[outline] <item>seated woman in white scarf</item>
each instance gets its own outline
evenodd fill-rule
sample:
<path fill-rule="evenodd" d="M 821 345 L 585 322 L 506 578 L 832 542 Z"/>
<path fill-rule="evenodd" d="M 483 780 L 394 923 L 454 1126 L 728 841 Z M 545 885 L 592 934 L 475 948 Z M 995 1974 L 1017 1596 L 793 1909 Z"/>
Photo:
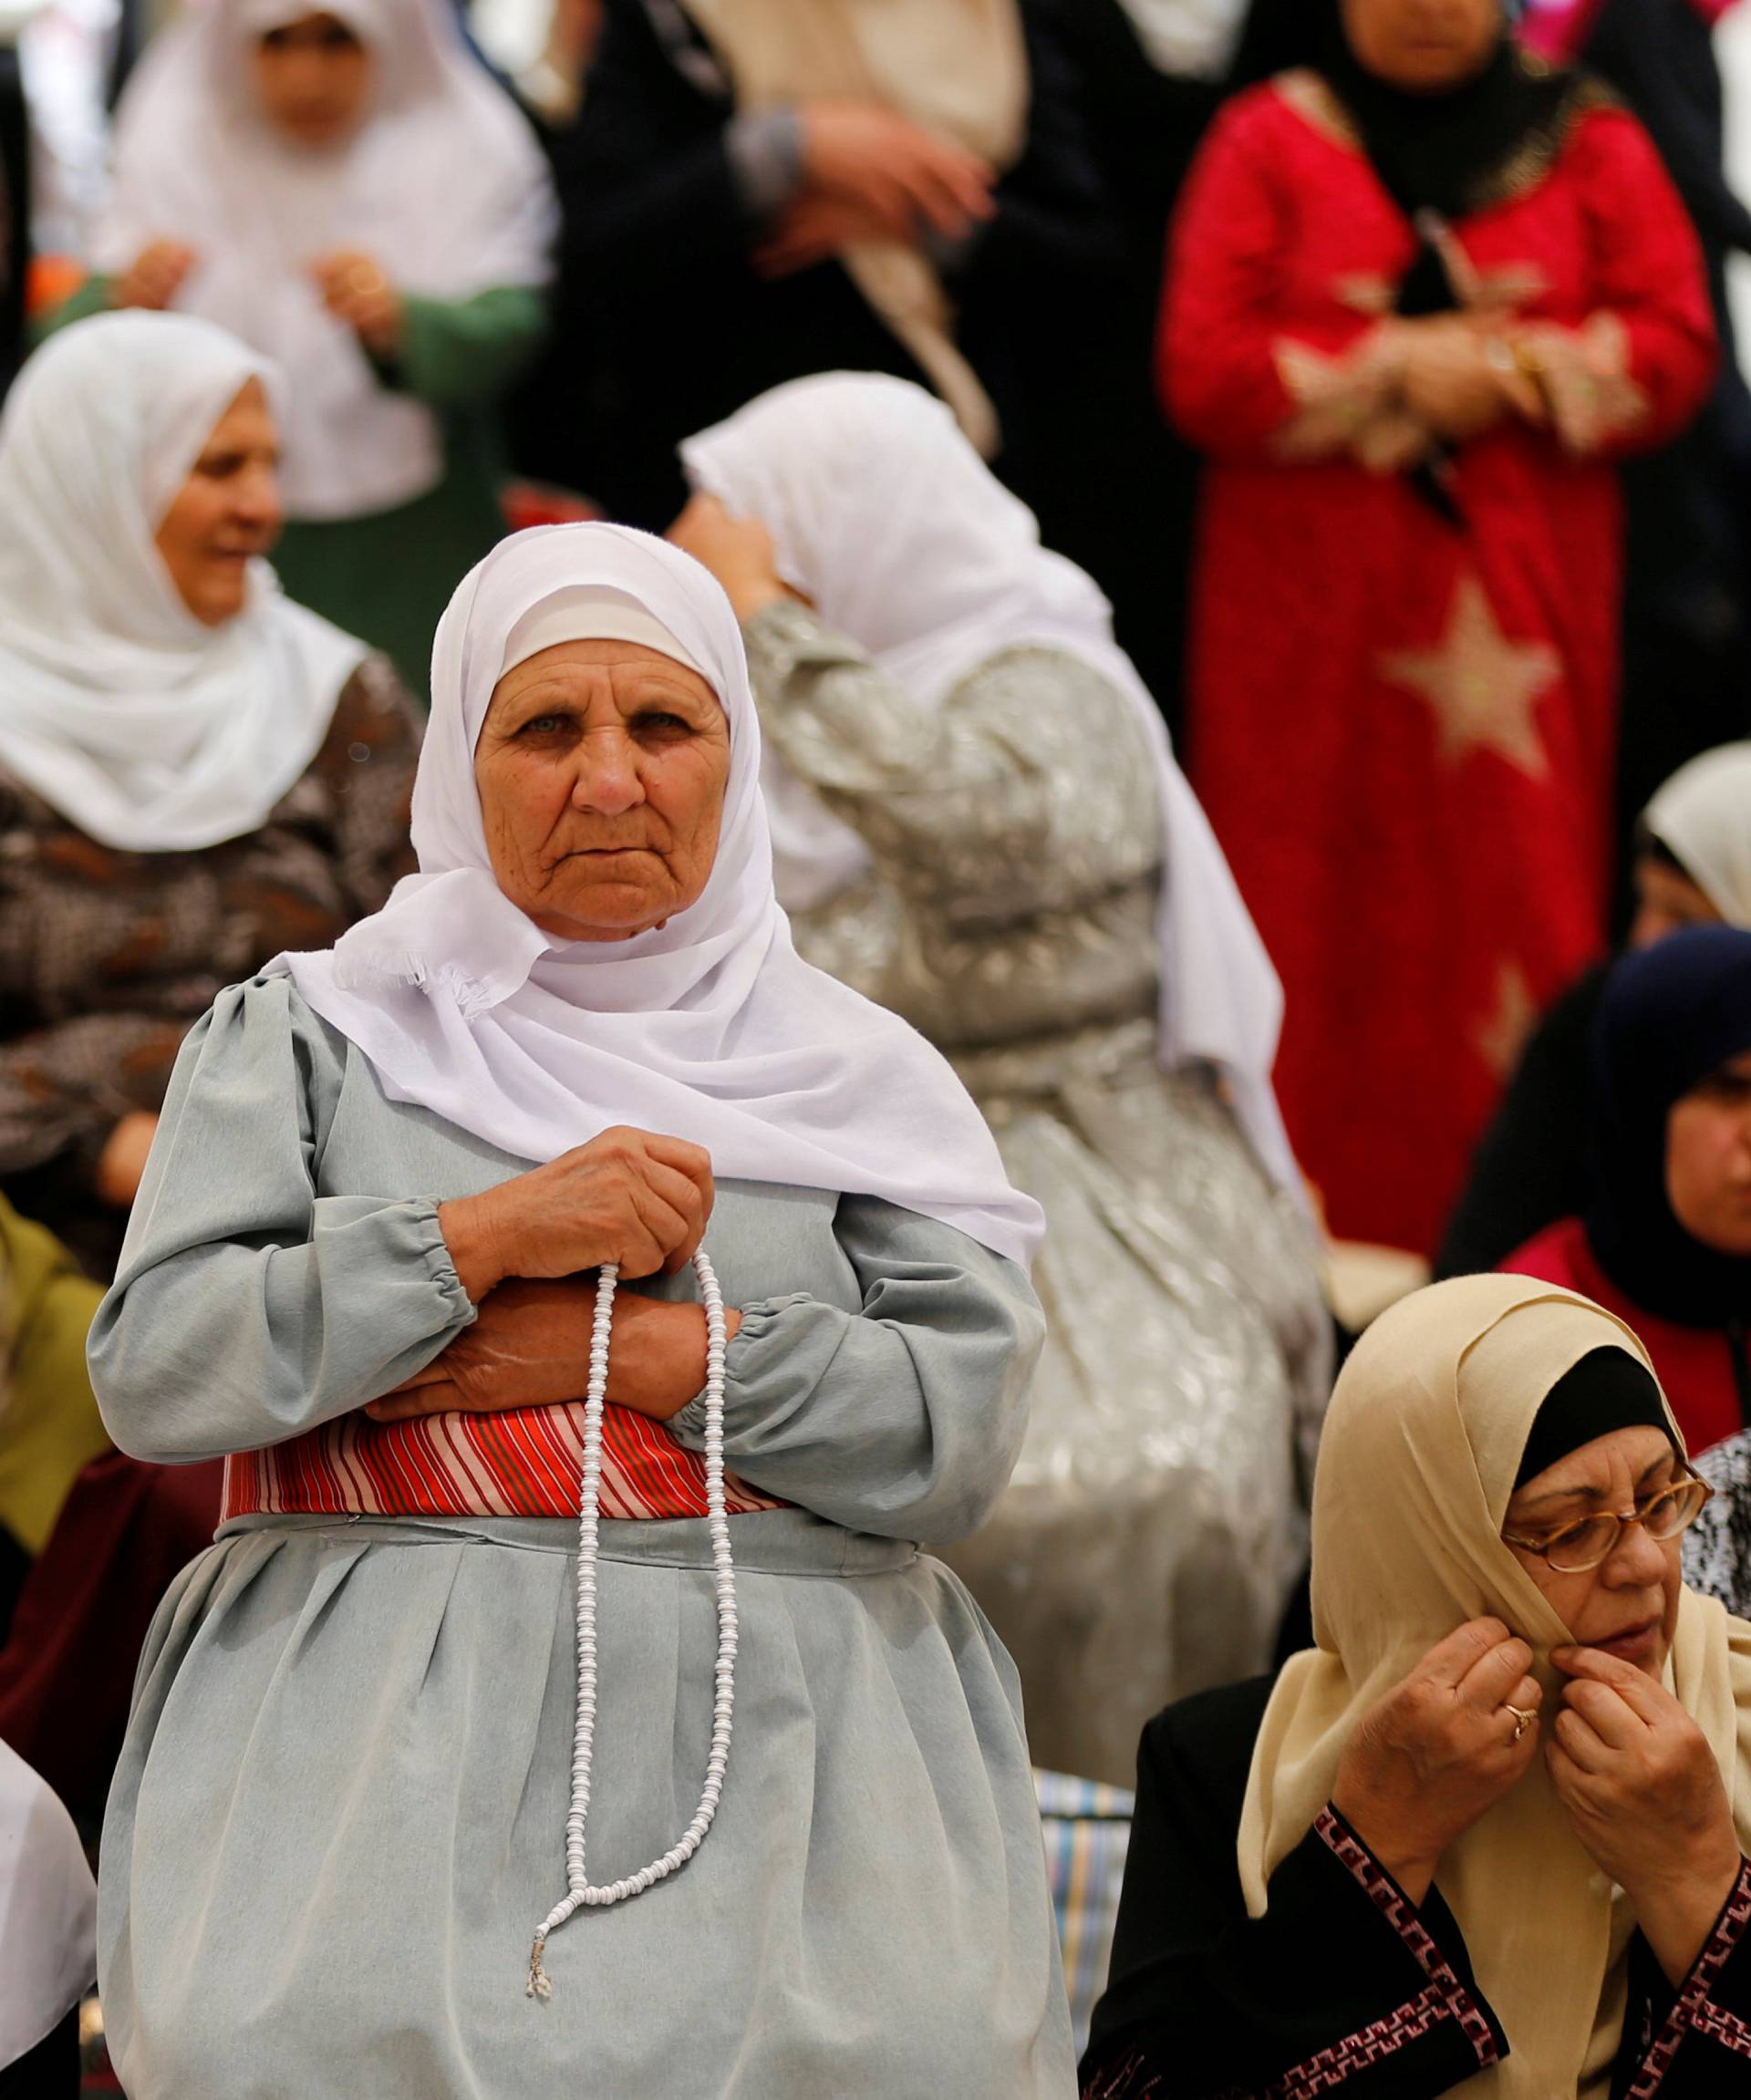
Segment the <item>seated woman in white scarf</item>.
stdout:
<path fill-rule="evenodd" d="M 1021 1665 L 1036 1756 L 1059 1769 L 1128 1784 L 1136 1730 L 1163 1699 L 1263 1666 L 1304 1545 L 1296 1431 L 1310 1450 L 1329 1381 L 1329 1337 L 1308 1219 L 1269 1082 L 1281 1001 L 1274 975 L 1137 673 L 1114 643 L 1106 603 L 1086 574 L 1041 547 L 1032 516 L 989 474 L 941 406 L 905 381 L 838 374 L 779 388 L 682 450 L 698 498 L 671 534 L 717 570 L 742 619 L 763 727 L 779 887 L 805 956 L 912 1022 L 948 1054 L 990 1122 L 1011 1178 L 1042 1203 L 1052 1231 L 1036 1279 L 1050 1325 L 1027 1446 L 999 1514 L 954 1557 Z"/>
<path fill-rule="evenodd" d="M 379 2100 L 482 2100 L 575 2089 L 692 2100 L 814 2100 L 841 2093 L 1059 2100 L 1074 2087 L 1070 2036 L 1013 1669 L 958 1580 L 917 1547 L 965 1536 L 991 1508 L 1019 1450 L 1043 1322 L 1024 1271 L 1041 1226 L 951 1071 L 916 1033 L 800 960 L 773 893 L 756 717 L 734 616 L 707 573 L 659 540 L 585 524 L 516 535 L 465 578 L 440 628 L 413 821 L 422 872 L 347 940 L 221 994 L 180 1061 L 117 1284 L 93 1327 L 93 1382 L 118 1440 L 161 1461 L 230 1453 L 222 1534 L 167 1600 L 154 1629 L 105 1831 L 100 1976 L 113 2059 L 133 2100 L 356 2091 Z M 629 1284 L 601 1312 L 608 1264 Z"/>
<path fill-rule="evenodd" d="M 406 823 L 419 739 L 417 711 L 388 666 L 359 640 L 284 597 L 264 558 L 275 537 L 278 378 L 254 352 L 210 324 L 183 316 L 118 314 L 79 323 L 36 354 L 8 397 L 0 432 L 0 1188 L 23 1216 L 48 1226 L 107 1283 L 181 1039 L 227 978 L 255 970 L 288 944 L 334 939 L 381 904 L 411 859 Z M 29 1514 L 21 1536 L 37 1559 L 0 1664 L 0 1728 L 84 1820 L 100 1816 L 140 1641 L 163 1583 L 211 1535 L 218 1506 L 218 1473 L 167 1475 L 109 1453 L 81 1377 L 51 1394 L 33 1387 L 39 1453 L 55 1454 L 52 1505 L 33 1494 L 0 1515 Z M 67 1493 L 73 1458 L 92 1461 Z"/>
<path fill-rule="evenodd" d="M 388 651 L 412 688 L 424 691 L 432 633 L 454 581 L 500 536 L 498 401 L 540 346 L 555 210 L 545 164 L 522 116 L 464 44 L 454 11 L 442 0 L 216 0 L 167 32 L 149 53 L 119 106 L 111 198 L 93 243 L 94 276 L 63 312 L 72 317 L 112 305 L 177 309 L 215 320 L 285 367 L 291 387 L 285 436 L 287 529 L 279 565 L 291 594 Z"/>

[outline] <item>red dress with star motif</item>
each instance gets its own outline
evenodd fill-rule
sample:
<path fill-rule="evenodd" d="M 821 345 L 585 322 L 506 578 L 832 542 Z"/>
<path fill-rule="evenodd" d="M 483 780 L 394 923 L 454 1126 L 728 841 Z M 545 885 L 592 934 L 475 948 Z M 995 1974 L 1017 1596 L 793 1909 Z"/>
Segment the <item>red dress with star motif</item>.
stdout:
<path fill-rule="evenodd" d="M 1195 588 L 1189 739 L 1192 776 L 1286 986 L 1287 1013 L 1276 1084 L 1293 1141 L 1337 1235 L 1430 1251 L 1533 1016 L 1601 949 L 1610 876 L 1621 528 L 1613 459 L 1675 433 L 1704 398 L 1716 354 L 1702 266 L 1689 223 L 1644 132 L 1621 109 L 1586 99 L 1542 160 L 1530 153 L 1494 203 L 1456 224 L 1465 298 L 1535 343 L 1564 435 L 1513 420 L 1456 450 L 1445 471 L 1461 523 L 1445 518 L 1403 470 L 1420 440 L 1396 403 L 1381 324 L 1417 243 L 1316 77 L 1292 74 L 1234 100 L 1211 132 L 1187 188 L 1176 231 L 1160 343 L 1161 380 L 1172 415 L 1208 458 Z"/>

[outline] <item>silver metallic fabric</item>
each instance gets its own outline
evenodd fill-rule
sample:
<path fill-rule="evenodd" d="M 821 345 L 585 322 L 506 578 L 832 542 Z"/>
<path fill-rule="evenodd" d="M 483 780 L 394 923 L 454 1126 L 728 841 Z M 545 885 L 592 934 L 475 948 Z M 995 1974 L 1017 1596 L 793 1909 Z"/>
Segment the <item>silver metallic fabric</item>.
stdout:
<path fill-rule="evenodd" d="M 763 729 L 778 753 L 873 849 L 874 873 L 793 923 L 805 957 L 911 1020 L 949 1055 L 990 1121 L 1012 1179 L 1043 1204 L 1050 1231 L 1033 1279 L 1051 1322 L 1021 1459 L 994 1518 L 950 1555 L 1021 1667 L 1035 1763 L 1118 1784 L 1130 1783 L 1141 1724 L 1170 1699 L 1262 1669 L 1305 1547 L 1305 1485 L 1331 1377 L 1331 1331 L 1306 1224 L 1259 1170 L 1205 1067 L 1164 1073 L 1155 1059 L 1161 835 L 1147 756 L 1126 702 L 1091 668 L 1057 650 L 1016 647 L 979 667 L 933 716 L 803 606 L 764 610 L 746 629 Z"/>

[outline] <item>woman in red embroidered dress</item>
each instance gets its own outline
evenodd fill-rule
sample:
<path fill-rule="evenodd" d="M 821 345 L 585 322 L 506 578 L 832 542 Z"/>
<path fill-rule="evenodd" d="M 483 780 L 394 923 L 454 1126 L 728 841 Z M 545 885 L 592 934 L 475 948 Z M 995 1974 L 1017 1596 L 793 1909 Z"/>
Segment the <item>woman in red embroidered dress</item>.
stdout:
<path fill-rule="evenodd" d="M 1474 1142 L 1536 1012 L 1597 953 L 1604 937 L 1614 745 L 1621 530 L 1614 460 L 1681 429 L 1705 392 L 1715 357 L 1705 289 L 1690 227 L 1643 132 L 1596 85 L 1534 67 L 1507 38 L 1497 0 L 1304 0 L 1300 32 L 1318 67 L 1284 73 L 1230 104 L 1201 154 L 1176 230 L 1159 371 L 1171 413 L 1210 458 L 1195 593 L 1191 714 L 1192 774 L 1286 985 L 1289 1010 L 1277 1083 L 1292 1137 L 1338 1234 L 1423 1249 L 1433 1244 Z"/>

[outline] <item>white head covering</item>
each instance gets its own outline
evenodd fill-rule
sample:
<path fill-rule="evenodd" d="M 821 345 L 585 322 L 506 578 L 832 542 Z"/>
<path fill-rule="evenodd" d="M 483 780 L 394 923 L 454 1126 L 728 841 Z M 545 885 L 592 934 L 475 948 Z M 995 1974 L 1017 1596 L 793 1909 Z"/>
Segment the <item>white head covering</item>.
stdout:
<path fill-rule="evenodd" d="M 314 0 L 216 0 L 157 39 L 130 85 L 118 116 L 112 191 L 92 250 L 96 268 L 119 274 L 155 239 L 172 238 L 193 248 L 198 260 L 175 305 L 220 324 L 281 364 L 290 379 L 284 481 L 289 514 L 299 519 L 350 517 L 394 507 L 435 487 L 443 471 L 441 432 L 428 407 L 383 385 L 353 331 L 327 313 L 309 272 L 316 259 L 342 249 L 368 254 L 401 292 L 446 301 L 545 282 L 556 211 L 546 165 L 518 111 L 465 47 L 447 0 L 323 0 L 322 7 L 357 34 L 375 59 L 374 100 L 363 127 L 334 151 L 311 150 L 280 138 L 255 101 L 248 70 L 252 44 L 264 34 L 318 11 Z"/>
<path fill-rule="evenodd" d="M 1110 606 L 1086 574 L 1040 545 L 1036 520 L 985 468 L 941 404 L 907 381 L 835 373 L 782 385 L 680 449 L 691 483 L 768 528 L 782 577 L 861 646 L 926 709 L 939 709 L 959 680 L 1002 649 L 1027 643 L 1062 649 L 1086 661 L 1131 701 L 1155 770 L 1165 838 L 1160 934 L 1160 1052 L 1166 1066 L 1206 1059 L 1226 1075 L 1238 1119 L 1267 1173 L 1299 1197 L 1303 1191 L 1269 1082 L 1283 1008 L 1280 984 L 1206 817 L 1175 760 L 1158 709 L 1113 636 Z M 869 865 L 865 846 L 769 752 L 763 764 L 782 900 L 794 910 L 818 905 Z"/>
<path fill-rule="evenodd" d="M 265 562 L 253 564 L 243 611 L 217 627 L 198 622 L 179 596 L 155 545 L 154 532 L 224 412 L 251 378 L 276 384 L 271 367 L 208 323 L 158 314 L 116 314 L 76 323 L 32 357 L 9 396 L 0 425 L 0 762 L 88 835 L 112 847 L 150 853 L 200 849 L 254 830 L 310 763 L 326 734 L 341 688 L 367 654 L 365 645 L 285 598 Z"/>
<path fill-rule="evenodd" d="M 1751 930 L 1751 740 L 1723 745 L 1691 760 L 1673 774 L 1648 803 L 1642 819 L 1644 829 L 1669 850 L 1729 926 Z"/>
<path fill-rule="evenodd" d="M 96 1977 L 96 1887 L 72 1822 L 64 1806 L 36 1773 L 4 1743 L 0 1743 L 0 2069 L 14 2064 L 51 2033 Z"/>
<path fill-rule="evenodd" d="M 1248 9 L 1248 0 L 1119 0 L 1148 57 L 1159 69 L 1176 76 L 1217 80 L 1227 72 L 1237 50 Z"/>
<path fill-rule="evenodd" d="M 759 789 L 760 736 L 739 631 L 725 595 L 705 570 L 666 543 L 623 527 L 587 524 L 529 530 L 504 542 L 464 579 L 439 628 L 434 650 L 431 717 L 413 796 L 413 836 L 421 872 L 400 882 L 387 906 L 326 953 L 280 957 L 310 1005 L 367 1053 L 390 1099 L 416 1102 L 513 1154 L 544 1162 L 620 1122 L 682 1138 L 709 1149 L 718 1175 L 875 1195 L 950 1224 L 1024 1265 L 1041 1230 L 1039 1207 L 1010 1186 L 984 1121 L 943 1059 L 908 1026 L 802 962 L 773 893 L 766 814 Z M 492 873 L 473 769 L 473 751 L 498 679 L 529 647 L 617 632 L 625 611 L 644 614 L 716 691 L 728 719 L 731 755 L 716 862 L 700 898 L 661 926 L 620 943 L 564 943 L 548 937 L 501 892 Z M 564 631 L 545 613 L 557 601 L 572 608 Z"/>

